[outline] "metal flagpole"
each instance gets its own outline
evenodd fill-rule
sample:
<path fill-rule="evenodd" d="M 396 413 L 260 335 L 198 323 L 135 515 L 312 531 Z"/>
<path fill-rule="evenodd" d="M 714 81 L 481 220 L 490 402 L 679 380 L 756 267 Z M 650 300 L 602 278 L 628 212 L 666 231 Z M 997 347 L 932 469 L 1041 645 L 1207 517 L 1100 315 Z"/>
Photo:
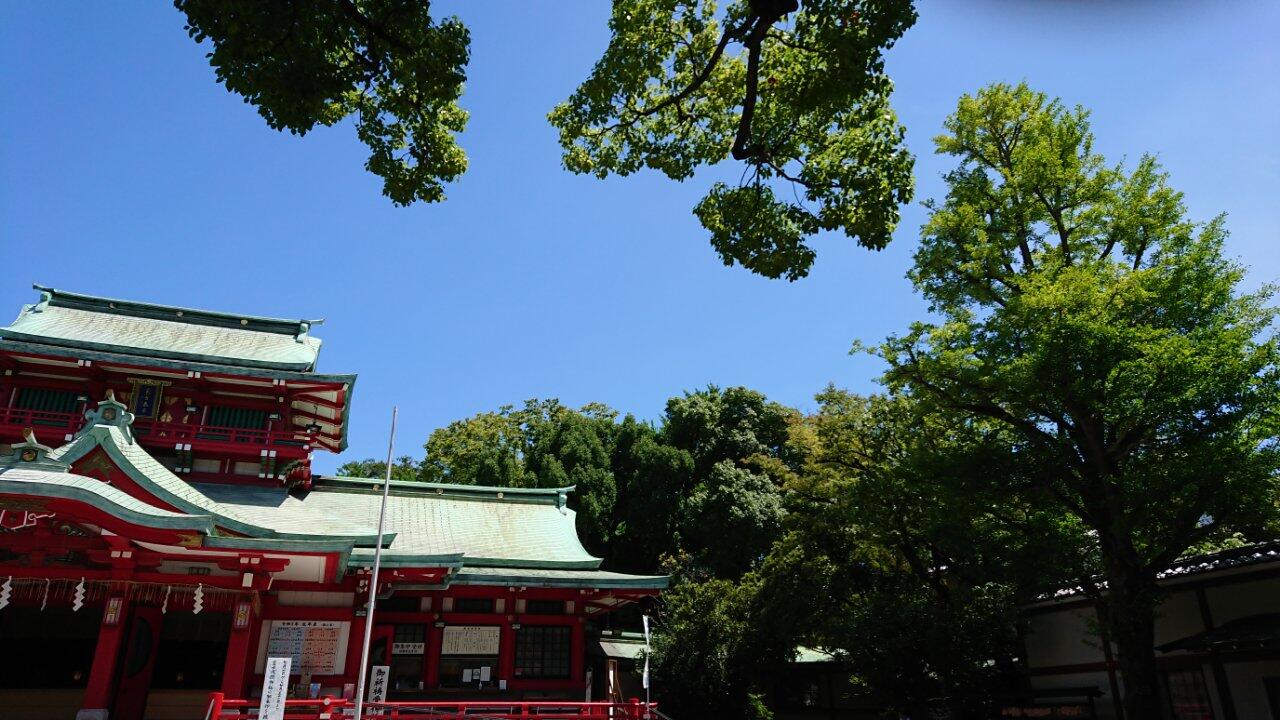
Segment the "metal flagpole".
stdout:
<path fill-rule="evenodd" d="M 650 638 L 649 617 L 646 613 L 642 618 L 644 632 L 645 648 L 645 661 L 642 679 L 645 692 L 645 718 L 651 718 L 650 681 L 649 666 L 650 644 Z"/>
<path fill-rule="evenodd" d="M 385 513 L 391 480 L 393 454 L 398 406 L 394 406 L 392 416 L 386 466 L 386 474 L 383 486 L 378 519 L 377 540 L 370 583 L 364 634 L 356 693 L 354 719 L 361 720 L 362 716 L 367 668 L 377 591 L 383 540 Z"/>

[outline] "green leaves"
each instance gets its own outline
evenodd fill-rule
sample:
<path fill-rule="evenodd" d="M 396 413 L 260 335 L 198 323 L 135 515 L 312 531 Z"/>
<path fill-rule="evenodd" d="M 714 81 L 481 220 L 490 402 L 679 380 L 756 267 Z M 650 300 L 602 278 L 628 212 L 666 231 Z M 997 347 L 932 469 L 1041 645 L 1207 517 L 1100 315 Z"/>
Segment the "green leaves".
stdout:
<path fill-rule="evenodd" d="M 745 164 L 738 186 L 716 183 L 694 212 L 712 236 L 712 244 L 727 265 L 739 264 L 766 277 L 794 280 L 807 275 L 816 255 L 807 242 L 821 230 L 841 231 L 868 249 L 885 247 L 898 221 L 898 207 L 912 198 L 912 158 L 903 145 L 903 132 L 887 103 L 891 85 L 883 73 L 882 54 L 916 19 L 910 3 L 813 0 L 806 2 L 733 2 L 719 18 L 711 0 L 615 0 L 611 21 L 612 41 L 586 81 L 548 116 L 560 133 L 566 169 L 580 173 L 627 175 L 647 167 L 680 181 L 691 177 L 698 168 L 732 158 Z"/>
<path fill-rule="evenodd" d="M 254 106 L 272 128 L 302 135 L 319 125 L 330 126 L 354 116 L 358 137 L 371 150 L 365 168 L 383 179 L 383 193 L 399 206 L 417 201 L 436 202 L 444 199 L 443 185 L 461 176 L 468 164 L 454 137 L 464 129 L 468 114 L 458 105 L 469 57 L 469 31 L 454 17 L 437 23 L 429 13 L 429 3 L 418 0 L 289 0 L 282 2 L 257 2 L 253 0 L 175 0 L 175 6 L 187 16 L 187 33 L 198 43 L 209 41 L 214 49 L 207 55 L 219 82 Z"/>
<path fill-rule="evenodd" d="M 1013 434 L 1016 448 L 1043 493 L 1093 531 L 1134 572 L 1154 573 L 1201 538 L 1223 529 L 1259 527 L 1277 489 L 1273 418 L 1280 402 L 1278 353 L 1271 288 L 1247 295 L 1239 291 L 1244 269 L 1221 255 L 1225 233 L 1221 218 L 1199 225 L 1189 219 L 1181 197 L 1152 158 L 1144 155 L 1133 170 L 1108 165 L 1094 149 L 1087 114 L 1021 86 L 994 85 L 961 100 L 937 142 L 939 151 L 958 157 L 945 201 L 932 207 L 911 277 L 942 318 L 890 339 L 879 351 L 891 364 L 885 380 L 948 411 L 997 424 Z M 1200 523 L 1207 514 L 1215 518 L 1212 528 Z"/>
<path fill-rule="evenodd" d="M 723 261 L 768 277 L 795 280 L 807 275 L 817 255 L 809 243 L 821 231 L 840 231 L 868 249 L 883 249 L 898 223 L 900 206 L 912 199 L 912 157 L 905 149 L 903 131 L 887 102 L 892 86 L 883 71 L 883 54 L 917 18 L 912 3 L 866 0 L 738 0 L 719 13 L 714 0 L 615 0 L 610 21 L 611 42 L 587 79 L 548 116 L 559 133 L 567 170 L 602 177 L 653 168 L 678 181 L 730 158 L 744 163 L 738 185 L 716 183 L 694 210 Z M 193 40 L 213 46 L 208 56 L 219 82 L 254 106 L 271 128 L 301 134 L 351 118 L 369 154 L 365 169 L 383 179 L 383 193 L 397 205 L 444 200 L 444 186 L 467 170 L 467 157 L 455 140 L 469 117 L 459 105 L 469 54 L 469 32 L 457 18 L 433 19 L 424 0 L 175 0 Z"/>

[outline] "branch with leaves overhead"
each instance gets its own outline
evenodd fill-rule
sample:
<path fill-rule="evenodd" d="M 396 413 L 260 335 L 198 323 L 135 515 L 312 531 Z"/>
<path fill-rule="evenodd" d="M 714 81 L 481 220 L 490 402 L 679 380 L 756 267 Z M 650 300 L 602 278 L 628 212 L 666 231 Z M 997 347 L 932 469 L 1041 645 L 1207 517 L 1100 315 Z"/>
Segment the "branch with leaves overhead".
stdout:
<path fill-rule="evenodd" d="M 467 168 L 466 156 L 455 141 L 469 116 L 458 104 L 469 56 L 469 32 L 455 17 L 438 22 L 431 17 L 429 3 L 418 0 L 281 0 L 273 3 L 250 0 L 175 0 L 175 7 L 186 15 L 188 34 L 197 42 L 213 46 L 207 57 L 221 83 L 255 107 L 271 128 L 302 135 L 319 126 L 330 126 L 354 116 L 358 137 L 371 150 L 365 168 L 383 179 L 383 193 L 399 206 L 417 201 L 434 202 L 444 199 L 444 184 L 458 178 Z"/>
<path fill-rule="evenodd" d="M 803 278 L 816 258 L 808 240 L 822 230 L 840 231 L 867 248 L 884 248 L 898 222 L 898 207 L 912 198 L 912 158 L 903 145 L 903 132 L 887 102 L 891 84 L 883 72 L 882 54 L 916 19 L 911 3 L 834 0 L 741 0 L 728 6 L 721 18 L 712 2 L 653 2 L 646 0 L 615 0 L 611 21 L 612 41 L 588 79 L 549 116 L 565 149 L 564 164 L 571 171 L 605 176 L 654 169 L 682 181 L 700 169 L 732 158 L 746 165 L 738 184 L 716 183 L 693 211 L 711 234 L 712 244 L 726 264 L 739 264 L 767 277 Z"/>

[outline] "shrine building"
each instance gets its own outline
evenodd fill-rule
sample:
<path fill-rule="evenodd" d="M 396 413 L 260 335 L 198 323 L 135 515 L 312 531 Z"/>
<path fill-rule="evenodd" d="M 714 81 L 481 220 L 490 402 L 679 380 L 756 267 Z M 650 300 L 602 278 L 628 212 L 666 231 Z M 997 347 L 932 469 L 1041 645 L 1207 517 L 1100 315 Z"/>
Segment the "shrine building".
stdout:
<path fill-rule="evenodd" d="M 0 645 L 6 658 L 0 677 L 0 712 L 6 720 L 45 718 L 132 720 L 203 717 L 211 690 L 239 699 L 258 696 L 267 657 L 290 657 L 295 692 L 350 697 L 357 681 L 368 593 L 377 593 L 369 666 L 389 666 L 388 699 L 462 698 L 583 698 L 591 681 L 587 648 L 609 614 L 659 593 L 667 578 L 605 572 L 579 541 L 569 500 L 573 488 L 535 489 L 396 482 L 390 487 L 379 587 L 370 588 L 382 480 L 313 474 L 312 452 L 344 450 L 355 375 L 316 372 L 321 341 L 311 333 L 319 321 L 255 317 L 95 297 L 36 286 L 40 298 L 0 332 Z"/>

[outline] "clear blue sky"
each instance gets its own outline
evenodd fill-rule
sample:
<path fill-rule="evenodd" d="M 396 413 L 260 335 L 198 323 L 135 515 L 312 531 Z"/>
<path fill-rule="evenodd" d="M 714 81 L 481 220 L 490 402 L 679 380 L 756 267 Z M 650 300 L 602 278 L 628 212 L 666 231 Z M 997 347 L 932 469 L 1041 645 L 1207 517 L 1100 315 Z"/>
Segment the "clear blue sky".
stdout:
<path fill-rule="evenodd" d="M 473 57 L 463 103 L 473 115 L 462 141 L 472 165 L 443 204 L 395 209 L 361 167 L 365 155 L 348 124 L 300 138 L 270 131 L 251 108 L 219 86 L 170 3 L 14 2 L 0 3 L 0 246 L 0 311 L 5 322 L 33 297 L 32 281 L 89 293 L 266 315 L 325 318 L 321 370 L 359 373 L 348 458 L 383 454 L 390 407 L 401 405 L 400 451 L 416 455 L 431 429 L 476 412 L 533 397 L 558 397 L 571 406 L 598 400 L 645 418 L 657 418 L 668 396 L 709 383 L 750 385 L 783 402 L 812 409 L 812 394 L 829 382 L 869 392 L 880 369 L 874 360 L 846 354 L 853 339 L 875 340 L 902 328 L 924 310 L 904 277 L 924 214 L 911 206 L 890 249 L 872 254 L 840 236 L 822 237 L 813 275 L 795 284 L 765 280 L 720 263 L 690 211 L 708 186 L 705 177 L 678 185 L 652 173 L 603 181 L 563 173 L 546 112 L 576 86 L 607 42 L 606 2 L 440 2 L 436 13 L 459 12 L 473 32 Z M 1252 267 L 1249 285 L 1280 279 L 1280 49 L 1280 3 L 952 2 L 923 2 L 920 21 L 888 55 L 898 109 L 917 157 L 918 199 L 937 196 L 948 161 L 932 156 L 931 139 L 960 94 L 994 81 L 1028 81 L 1036 88 L 1092 108 L 1100 148 L 1114 159 L 1151 150 L 1161 157 L 1197 218 L 1227 211 L 1233 236 L 1229 251 Z M 324 456 L 317 466 L 332 470 L 338 458 Z"/>

